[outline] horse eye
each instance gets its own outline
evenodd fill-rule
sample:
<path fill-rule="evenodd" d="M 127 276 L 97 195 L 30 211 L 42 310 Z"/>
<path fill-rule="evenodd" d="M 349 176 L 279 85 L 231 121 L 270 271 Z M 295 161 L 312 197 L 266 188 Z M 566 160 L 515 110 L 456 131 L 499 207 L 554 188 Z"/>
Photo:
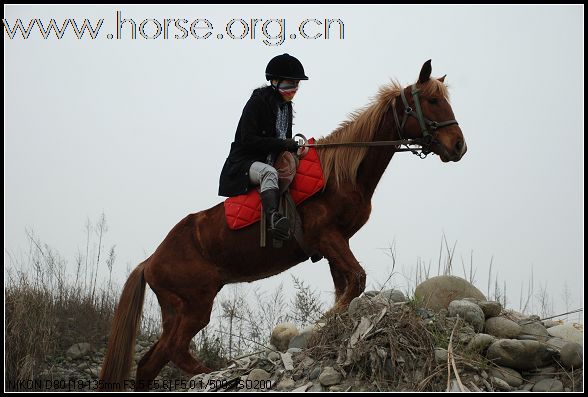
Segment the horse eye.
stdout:
<path fill-rule="evenodd" d="M 432 98 L 428 99 L 428 102 L 433 105 L 436 105 L 438 103 L 438 99 L 436 98 Z"/>

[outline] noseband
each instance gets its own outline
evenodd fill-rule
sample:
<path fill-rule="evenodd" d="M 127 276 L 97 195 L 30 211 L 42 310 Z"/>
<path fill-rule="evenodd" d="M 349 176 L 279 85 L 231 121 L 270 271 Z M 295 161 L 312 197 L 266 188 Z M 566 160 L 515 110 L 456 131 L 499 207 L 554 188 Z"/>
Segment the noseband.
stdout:
<path fill-rule="evenodd" d="M 421 153 L 414 151 L 412 152 L 422 158 L 426 157 L 431 151 L 430 149 L 433 143 L 437 143 L 433 135 L 438 129 L 455 124 L 458 125 L 456 120 L 450 120 L 439 122 L 430 120 L 424 117 L 421 107 L 418 92 L 419 94 L 419 88 L 418 90 L 415 83 L 411 87 L 411 93 L 413 98 L 415 110 L 409 105 L 403 90 L 400 91 L 404 109 L 402 122 L 400 122 L 395 107 L 393 110 L 395 121 L 400 139 L 404 139 L 402 137 L 405 124 L 409 116 L 411 116 L 417 119 L 421 129 L 422 136 L 419 140 L 421 147 Z"/>

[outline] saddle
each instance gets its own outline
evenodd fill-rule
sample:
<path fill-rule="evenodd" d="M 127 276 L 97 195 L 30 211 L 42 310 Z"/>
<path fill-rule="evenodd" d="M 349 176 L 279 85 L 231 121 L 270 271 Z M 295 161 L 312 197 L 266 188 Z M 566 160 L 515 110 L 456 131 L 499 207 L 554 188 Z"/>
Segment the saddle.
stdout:
<path fill-rule="evenodd" d="M 324 185 L 323 173 L 319 158 L 315 149 L 311 148 L 300 160 L 290 152 L 283 152 L 277 159 L 274 165 L 279 175 L 279 185 L 282 196 L 280 208 L 283 214 L 289 218 L 290 224 L 294 226 L 294 236 L 304 250 L 301 242 L 302 228 L 300 218 L 296 210 L 296 206 L 320 191 Z M 228 227 L 232 230 L 238 230 L 262 221 L 261 228 L 260 245 L 265 247 L 265 227 L 260 197 L 257 189 L 250 189 L 247 193 L 226 199 L 224 203 L 225 215 Z M 310 139 L 307 143 L 314 143 L 314 139 Z"/>

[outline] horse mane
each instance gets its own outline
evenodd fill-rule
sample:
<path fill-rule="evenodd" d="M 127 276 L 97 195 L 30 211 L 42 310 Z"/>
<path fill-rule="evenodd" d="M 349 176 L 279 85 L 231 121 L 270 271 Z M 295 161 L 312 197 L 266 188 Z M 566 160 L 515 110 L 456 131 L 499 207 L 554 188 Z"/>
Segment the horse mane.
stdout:
<path fill-rule="evenodd" d="M 326 137 L 318 139 L 317 143 L 367 142 L 372 141 L 385 114 L 393 105 L 396 98 L 400 96 L 400 92 L 403 88 L 396 80 L 388 84 L 380 87 L 375 99 L 368 105 L 350 114 L 350 119 L 341 123 L 339 127 Z M 339 147 L 335 148 L 316 148 L 323 170 L 325 187 L 330 177 L 334 177 L 338 187 L 345 182 L 355 185 L 357 177 L 358 168 L 367 154 L 368 148 L 346 147 Z M 420 93 L 424 96 L 449 98 L 446 85 L 434 77 L 423 84 L 419 84 Z"/>

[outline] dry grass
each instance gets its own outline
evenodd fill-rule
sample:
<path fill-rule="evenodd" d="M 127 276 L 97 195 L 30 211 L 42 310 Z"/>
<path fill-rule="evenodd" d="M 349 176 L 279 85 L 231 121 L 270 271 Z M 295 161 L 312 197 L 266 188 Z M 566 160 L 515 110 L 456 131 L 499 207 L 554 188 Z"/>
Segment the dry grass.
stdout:
<path fill-rule="evenodd" d="M 391 391 L 408 390 L 427 391 L 438 390 L 435 384 L 443 380 L 442 371 L 435 367 L 434 348 L 440 343 L 438 330 L 432 328 L 408 305 L 403 304 L 386 307 L 376 305 L 361 312 L 364 319 L 351 317 L 348 313 L 334 314 L 324 319 L 325 325 L 309 340 L 309 354 L 313 359 L 323 362 L 327 362 L 348 373 L 355 374 L 355 378 L 365 381 L 376 391 Z M 357 337 L 357 328 L 362 320 L 374 325 L 357 342 L 353 343 Z M 423 384 L 424 376 L 438 373 Z M 349 348 L 353 344 L 353 349 Z"/>
<path fill-rule="evenodd" d="M 105 345 L 109 333 L 115 305 L 119 295 L 119 288 L 110 281 L 99 280 L 96 274 L 110 274 L 115 261 L 114 245 L 107 256 L 99 254 L 104 251 L 104 235 L 107 230 L 106 220 L 103 215 L 94 227 L 87 221 L 86 255 L 79 254 L 76 259 L 74 273 L 69 270 L 65 260 L 54 250 L 42 242 L 31 232 L 27 232 L 29 247 L 27 254 L 17 259 L 9 253 L 9 262 L 5 271 L 5 383 L 9 380 L 38 380 L 46 360 L 64 356 L 67 349 L 76 343 L 85 342 L 97 347 Z M 153 326 L 151 318 L 146 318 L 147 324 Z"/>
<path fill-rule="evenodd" d="M 114 293 L 96 289 L 93 301 L 89 293 L 66 283 L 57 283 L 49 274 L 45 277 L 37 276 L 23 270 L 12 270 L 5 282 L 5 336 L 6 350 L 5 363 L 6 367 L 5 380 L 26 380 L 38 379 L 38 373 L 44 360 L 50 356 L 64 353 L 72 344 L 86 342 L 96 345 L 104 341 L 109 331 L 115 300 Z"/>

